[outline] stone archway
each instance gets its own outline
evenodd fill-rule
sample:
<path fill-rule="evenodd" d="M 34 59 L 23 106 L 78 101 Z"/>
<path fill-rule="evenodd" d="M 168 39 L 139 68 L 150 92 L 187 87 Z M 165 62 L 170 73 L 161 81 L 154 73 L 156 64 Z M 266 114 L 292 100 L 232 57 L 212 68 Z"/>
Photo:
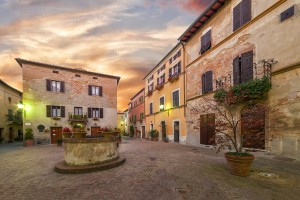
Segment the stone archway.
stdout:
<path fill-rule="evenodd" d="M 260 149 L 265 149 L 265 116 L 266 118 L 265 112 L 265 108 L 263 105 L 259 104 L 255 104 L 251 105 L 248 105 L 244 107 L 241 111 L 241 131 L 243 139 L 243 147 L 249 148 Z"/>

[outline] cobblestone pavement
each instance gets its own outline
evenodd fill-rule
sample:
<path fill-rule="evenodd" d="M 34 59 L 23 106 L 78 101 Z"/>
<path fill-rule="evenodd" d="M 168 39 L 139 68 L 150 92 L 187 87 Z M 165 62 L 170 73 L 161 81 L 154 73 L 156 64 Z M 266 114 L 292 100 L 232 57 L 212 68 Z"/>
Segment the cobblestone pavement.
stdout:
<path fill-rule="evenodd" d="M 244 199 L 262 200 L 275 199 L 300 199 L 300 162 L 278 159 L 258 153 L 253 164 L 251 175 L 246 178 L 230 175 L 226 169 L 226 162 L 223 155 L 216 155 L 213 149 L 200 148 L 171 143 L 154 142 L 136 139 L 123 141 L 120 147 L 120 154 L 128 159 L 125 164 L 119 167 L 105 171 L 75 175 L 61 174 L 54 172 L 54 165 L 63 159 L 63 148 L 52 145 L 44 145 L 27 148 L 18 148 L 14 151 L 0 151 L 0 200 L 31 199 L 62 199 L 66 200 L 87 199 L 120 199 L 124 200 L 131 199 L 143 200 L 168 199 Z M 272 178 L 260 176 L 258 172 L 266 172 L 274 174 Z M 6 148 L 1 145 L 0 148 Z"/>

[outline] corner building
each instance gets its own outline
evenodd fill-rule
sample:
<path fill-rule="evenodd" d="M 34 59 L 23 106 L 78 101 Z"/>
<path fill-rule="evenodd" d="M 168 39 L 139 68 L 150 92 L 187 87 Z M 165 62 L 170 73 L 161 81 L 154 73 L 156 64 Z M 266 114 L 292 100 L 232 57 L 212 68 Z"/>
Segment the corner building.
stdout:
<path fill-rule="evenodd" d="M 86 130 L 88 135 L 95 135 L 100 128 L 117 128 L 117 87 L 120 77 L 87 71 L 83 69 L 71 68 L 36 62 L 17 58 L 16 60 L 22 68 L 23 72 L 23 92 L 24 116 L 23 121 L 24 125 L 24 129 L 29 128 L 33 128 L 34 138 L 37 144 L 43 141 L 49 143 L 56 143 L 56 139 L 61 138 L 61 134 L 63 127 L 68 127 L 72 128 L 75 124 L 81 124 Z"/>

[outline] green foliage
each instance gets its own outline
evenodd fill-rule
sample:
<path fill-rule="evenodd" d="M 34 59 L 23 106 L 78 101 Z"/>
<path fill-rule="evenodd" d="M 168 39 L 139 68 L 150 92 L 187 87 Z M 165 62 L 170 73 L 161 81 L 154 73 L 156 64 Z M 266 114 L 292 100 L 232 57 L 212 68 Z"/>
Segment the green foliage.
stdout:
<path fill-rule="evenodd" d="M 130 137 L 133 137 L 134 133 L 134 126 L 130 126 Z"/>
<path fill-rule="evenodd" d="M 271 83 L 270 78 L 266 76 L 261 79 L 257 79 L 234 86 L 234 87 L 230 89 L 232 90 L 226 91 L 223 89 L 218 90 L 214 95 L 214 99 L 218 102 L 220 103 L 224 103 L 227 99 L 228 103 L 232 104 L 250 101 L 253 100 L 260 100 L 265 98 L 267 93 L 271 88 Z"/>
<path fill-rule="evenodd" d="M 56 141 L 56 142 L 61 144 L 63 141 L 61 138 L 58 138 Z"/>
<path fill-rule="evenodd" d="M 33 138 L 33 130 L 30 128 L 26 128 L 25 131 L 25 140 L 32 140 Z"/>
<path fill-rule="evenodd" d="M 154 129 L 150 131 L 150 134 L 151 138 L 157 138 L 159 134 L 157 130 Z"/>

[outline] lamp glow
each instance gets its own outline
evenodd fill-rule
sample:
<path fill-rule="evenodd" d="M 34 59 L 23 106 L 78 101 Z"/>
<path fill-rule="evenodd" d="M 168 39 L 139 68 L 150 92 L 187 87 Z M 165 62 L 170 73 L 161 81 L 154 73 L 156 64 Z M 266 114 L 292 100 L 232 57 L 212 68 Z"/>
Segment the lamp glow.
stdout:
<path fill-rule="evenodd" d="M 21 103 L 18 103 L 17 105 L 19 109 L 23 109 L 24 107 L 25 106 Z"/>
<path fill-rule="evenodd" d="M 161 105 L 159 106 L 160 110 L 164 110 L 164 105 Z"/>

